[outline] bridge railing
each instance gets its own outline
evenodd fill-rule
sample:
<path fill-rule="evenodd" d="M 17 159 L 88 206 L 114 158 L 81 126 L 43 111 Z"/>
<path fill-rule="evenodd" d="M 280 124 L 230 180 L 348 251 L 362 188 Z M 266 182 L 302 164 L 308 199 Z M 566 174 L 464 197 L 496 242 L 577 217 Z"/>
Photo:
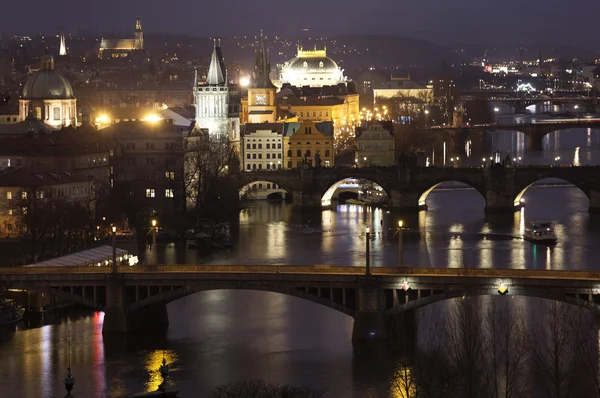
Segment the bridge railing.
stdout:
<path fill-rule="evenodd" d="M 128 267 L 124 266 L 117 269 L 120 274 L 168 274 L 185 273 L 208 274 L 228 273 L 247 274 L 284 274 L 361 276 L 365 274 L 365 267 L 359 266 L 334 266 L 326 265 L 304 266 L 270 265 L 140 265 Z M 600 271 L 543 270 L 508 269 L 464 268 L 431 268 L 409 267 L 371 267 L 372 276 L 396 276 L 400 278 L 413 277 L 469 277 L 474 278 L 529 279 L 596 280 L 600 290 Z M 0 276 L 7 276 L 12 279 L 27 275 L 43 277 L 61 275 L 111 274 L 111 267 L 103 267 L 84 266 L 80 267 L 38 267 L 34 268 L 22 267 L 0 269 Z"/>

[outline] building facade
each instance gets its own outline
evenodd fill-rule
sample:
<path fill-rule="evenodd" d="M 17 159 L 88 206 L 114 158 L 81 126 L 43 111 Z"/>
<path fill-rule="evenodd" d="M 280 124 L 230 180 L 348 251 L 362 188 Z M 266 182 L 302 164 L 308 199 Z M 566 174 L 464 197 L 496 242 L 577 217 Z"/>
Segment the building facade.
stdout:
<path fill-rule="evenodd" d="M 309 121 L 294 123 L 284 123 L 283 137 L 284 145 L 284 169 L 294 169 L 302 167 L 305 162 L 315 167 L 334 167 L 334 135 L 332 122 L 322 122 L 316 123 Z"/>
<path fill-rule="evenodd" d="M 215 41 L 215 46 L 212 55 L 205 83 L 199 83 L 196 74 L 193 92 L 196 110 L 195 125 L 198 130 L 208 132 L 209 136 L 221 138 L 227 137 L 234 147 L 236 147 L 239 154 L 240 136 L 239 102 L 231 100 L 234 96 L 227 78 L 227 73 L 220 46 L 217 46 Z"/>
<path fill-rule="evenodd" d="M 314 87 L 333 86 L 348 81 L 344 76 L 343 71 L 337 64 L 337 63 L 327 56 L 326 48 L 322 50 L 305 50 L 301 47 L 298 47 L 297 56 L 284 64 L 281 69 L 281 73 L 280 80 L 282 84 L 288 83 L 294 86 L 300 87 L 307 86 Z"/>
<path fill-rule="evenodd" d="M 243 149 L 242 160 L 243 170 L 249 171 L 262 170 L 281 170 L 283 167 L 283 123 L 260 123 L 258 124 L 246 124 L 244 127 Z"/>
<path fill-rule="evenodd" d="M 76 99 L 71 85 L 65 77 L 54 69 L 54 60 L 52 56 L 47 55 L 41 58 L 41 70 L 32 75 L 25 85 L 19 103 L 19 117 L 20 121 L 24 121 L 31 115 L 45 124 L 54 129 L 73 125 L 77 125 L 77 116 Z"/>
<path fill-rule="evenodd" d="M 393 125 L 387 125 L 385 126 L 381 123 L 373 123 L 363 128 L 356 128 L 356 133 L 357 149 L 355 157 L 355 164 L 360 167 L 385 166 L 393 166 L 395 163 L 395 142 L 393 132 Z"/>

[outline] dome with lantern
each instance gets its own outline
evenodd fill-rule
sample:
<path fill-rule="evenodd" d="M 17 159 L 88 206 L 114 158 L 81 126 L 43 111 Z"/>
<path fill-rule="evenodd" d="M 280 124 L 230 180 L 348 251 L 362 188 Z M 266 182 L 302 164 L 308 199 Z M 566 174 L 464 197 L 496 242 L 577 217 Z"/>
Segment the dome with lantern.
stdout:
<path fill-rule="evenodd" d="M 285 63 L 282 68 L 280 81 L 282 83 L 288 83 L 293 86 L 300 87 L 306 86 L 315 87 L 332 86 L 341 83 L 345 83 L 347 79 L 343 76 L 343 70 L 338 66 L 336 62 L 327 56 L 326 47 L 322 50 L 305 50 L 299 46 L 296 57 Z"/>

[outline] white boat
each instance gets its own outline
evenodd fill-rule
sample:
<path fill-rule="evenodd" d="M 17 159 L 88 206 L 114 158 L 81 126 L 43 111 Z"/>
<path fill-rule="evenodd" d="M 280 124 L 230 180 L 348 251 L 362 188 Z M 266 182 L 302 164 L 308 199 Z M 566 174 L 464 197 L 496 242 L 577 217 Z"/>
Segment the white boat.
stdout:
<path fill-rule="evenodd" d="M 533 222 L 528 222 L 525 228 L 524 237 L 525 240 L 535 243 L 553 244 L 557 242 L 557 238 L 555 233 L 555 229 L 553 223 L 548 221 L 531 221 Z"/>

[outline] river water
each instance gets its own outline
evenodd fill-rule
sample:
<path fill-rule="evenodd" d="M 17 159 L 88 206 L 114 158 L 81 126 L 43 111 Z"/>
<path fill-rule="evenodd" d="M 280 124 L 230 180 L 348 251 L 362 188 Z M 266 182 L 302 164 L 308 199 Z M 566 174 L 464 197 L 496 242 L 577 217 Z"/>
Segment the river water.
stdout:
<path fill-rule="evenodd" d="M 356 352 L 351 345 L 352 318 L 311 302 L 274 293 L 244 291 L 214 291 L 195 294 L 169 304 L 170 327 L 166 336 L 102 337 L 103 313 L 94 313 L 60 319 L 45 326 L 28 328 L 23 325 L 0 342 L 0 396 L 16 396 L 30 398 L 64 396 L 63 380 L 69 360 L 76 380 L 75 397 L 116 397 L 129 393 L 156 389 L 159 379 L 156 371 L 164 355 L 173 366 L 172 379 L 183 397 L 201 397 L 219 384 L 252 378 L 328 389 L 328 397 L 386 397 L 396 358 L 380 351 Z M 234 249 L 209 255 L 170 245 L 158 247 L 158 261 L 166 263 L 330 265 L 364 265 L 365 225 L 371 226 L 377 235 L 372 247 L 372 266 L 393 266 L 398 264 L 398 245 L 394 230 L 399 219 L 404 220 L 404 264 L 425 267 L 465 267 L 553 269 L 597 269 L 600 255 L 600 219 L 587 213 L 587 197 L 576 187 L 545 183 L 531 188 L 524 195 L 526 207 L 512 216 L 485 216 L 483 198 L 473 189 L 442 186 L 428 196 L 429 211 L 413 215 L 399 215 L 382 210 L 343 205 L 322 212 L 302 213 L 285 204 L 258 202 L 240 214 L 239 226 L 233 227 Z M 558 150 L 564 160 L 580 146 L 580 163 L 600 161 L 600 135 L 599 131 L 571 130 L 547 139 L 544 153 L 531 156 L 541 159 L 553 158 Z M 551 248 L 525 243 L 520 237 L 525 221 L 535 219 L 555 221 L 559 243 Z M 517 150 L 520 138 L 514 133 L 496 134 L 507 150 Z M 69 359 L 69 335 L 71 342 L 71 354 Z"/>

